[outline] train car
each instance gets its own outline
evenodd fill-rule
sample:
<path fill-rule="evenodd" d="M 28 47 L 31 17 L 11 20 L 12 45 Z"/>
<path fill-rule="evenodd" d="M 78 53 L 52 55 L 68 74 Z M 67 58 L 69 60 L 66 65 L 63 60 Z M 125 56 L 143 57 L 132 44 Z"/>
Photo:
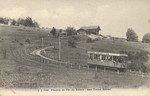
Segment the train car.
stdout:
<path fill-rule="evenodd" d="M 126 69 L 127 66 L 125 62 L 127 59 L 128 55 L 126 54 L 114 53 L 100 52 L 92 51 L 88 51 L 88 64 L 91 65 L 99 66 L 105 68 L 107 68 L 120 69 L 118 70 L 122 69 L 122 70 Z"/>

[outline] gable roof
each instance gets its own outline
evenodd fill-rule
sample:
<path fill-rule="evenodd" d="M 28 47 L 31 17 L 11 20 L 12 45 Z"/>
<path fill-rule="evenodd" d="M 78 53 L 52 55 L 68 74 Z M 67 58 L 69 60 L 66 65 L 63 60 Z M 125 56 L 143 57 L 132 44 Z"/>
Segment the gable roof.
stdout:
<path fill-rule="evenodd" d="M 99 26 L 84 26 L 79 29 L 87 30 L 92 29 L 96 29 L 101 30 Z"/>

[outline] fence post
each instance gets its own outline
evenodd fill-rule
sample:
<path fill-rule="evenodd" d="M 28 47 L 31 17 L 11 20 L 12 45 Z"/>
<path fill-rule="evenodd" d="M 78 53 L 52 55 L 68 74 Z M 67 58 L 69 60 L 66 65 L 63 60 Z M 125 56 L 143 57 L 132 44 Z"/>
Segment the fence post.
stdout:
<path fill-rule="evenodd" d="M 88 69 L 89 71 L 89 65 L 87 65 Z"/>
<path fill-rule="evenodd" d="M 81 66 L 80 65 L 79 63 L 79 70 Z"/>
<path fill-rule="evenodd" d="M 72 67 L 72 62 L 71 64 L 71 69 Z"/>
<path fill-rule="evenodd" d="M 139 72 L 140 75 L 142 73 L 140 69 Z"/>
<path fill-rule="evenodd" d="M 117 70 L 118 75 L 119 74 L 119 70 Z"/>
<path fill-rule="evenodd" d="M 144 77 L 144 73 L 142 71 L 142 79 Z"/>
<path fill-rule="evenodd" d="M 105 73 L 106 69 L 104 66 L 104 71 Z"/>
<path fill-rule="evenodd" d="M 45 63 L 45 59 L 43 57 L 43 63 Z"/>
<path fill-rule="evenodd" d="M 39 61 L 41 62 L 41 57 L 39 57 Z"/>
<path fill-rule="evenodd" d="M 59 61 L 58 61 L 60 65 L 61 67 L 61 62 Z"/>
<path fill-rule="evenodd" d="M 97 71 L 97 65 L 95 68 L 95 71 Z"/>

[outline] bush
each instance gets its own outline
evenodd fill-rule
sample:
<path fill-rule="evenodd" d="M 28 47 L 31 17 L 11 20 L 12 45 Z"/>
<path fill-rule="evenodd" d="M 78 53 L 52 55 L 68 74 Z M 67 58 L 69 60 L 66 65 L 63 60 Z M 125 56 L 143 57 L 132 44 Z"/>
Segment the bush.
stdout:
<path fill-rule="evenodd" d="M 144 35 L 142 41 L 142 42 L 146 43 L 150 43 L 150 33 L 148 33 Z"/>
<path fill-rule="evenodd" d="M 7 53 L 6 49 L 2 48 L 2 50 L 1 50 L 3 55 L 3 59 L 6 59 L 7 57 Z"/>
<path fill-rule="evenodd" d="M 24 41 L 30 44 L 30 42 L 31 44 L 30 39 L 27 39 Z"/>
<path fill-rule="evenodd" d="M 89 43 L 94 42 L 94 40 L 90 38 L 87 38 L 86 42 Z"/>
<path fill-rule="evenodd" d="M 130 52 L 126 53 L 128 54 L 128 60 L 132 62 L 128 65 L 128 69 L 134 70 L 135 71 L 139 71 L 139 70 L 143 72 L 147 72 L 149 64 L 148 66 L 147 62 L 149 57 L 148 56 L 149 53 L 146 51 L 142 51 L 138 52 Z"/>
<path fill-rule="evenodd" d="M 54 26 L 50 32 L 55 38 L 57 36 L 57 32 L 55 28 Z"/>
<path fill-rule="evenodd" d="M 25 45 L 23 43 L 19 43 L 20 47 L 21 46 Z"/>
<path fill-rule="evenodd" d="M 79 41 L 81 39 L 80 36 L 74 35 L 73 34 L 72 38 L 77 41 Z"/>
<path fill-rule="evenodd" d="M 70 37 L 68 37 L 68 46 L 71 46 L 72 48 L 76 48 L 77 43 L 74 37 L 72 36 Z"/>
<path fill-rule="evenodd" d="M 76 29 L 75 29 L 72 27 L 67 27 L 65 31 L 67 32 L 67 36 L 70 36 L 78 34 L 77 33 Z"/>

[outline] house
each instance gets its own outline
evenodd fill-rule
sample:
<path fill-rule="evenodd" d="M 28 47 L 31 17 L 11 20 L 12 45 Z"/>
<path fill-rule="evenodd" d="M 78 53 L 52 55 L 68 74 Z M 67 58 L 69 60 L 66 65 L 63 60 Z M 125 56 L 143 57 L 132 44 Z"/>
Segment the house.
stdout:
<path fill-rule="evenodd" d="M 101 30 L 99 26 L 86 26 L 82 27 L 78 30 L 77 31 L 78 34 L 81 35 L 90 35 L 91 34 L 98 35 L 100 30 Z"/>

